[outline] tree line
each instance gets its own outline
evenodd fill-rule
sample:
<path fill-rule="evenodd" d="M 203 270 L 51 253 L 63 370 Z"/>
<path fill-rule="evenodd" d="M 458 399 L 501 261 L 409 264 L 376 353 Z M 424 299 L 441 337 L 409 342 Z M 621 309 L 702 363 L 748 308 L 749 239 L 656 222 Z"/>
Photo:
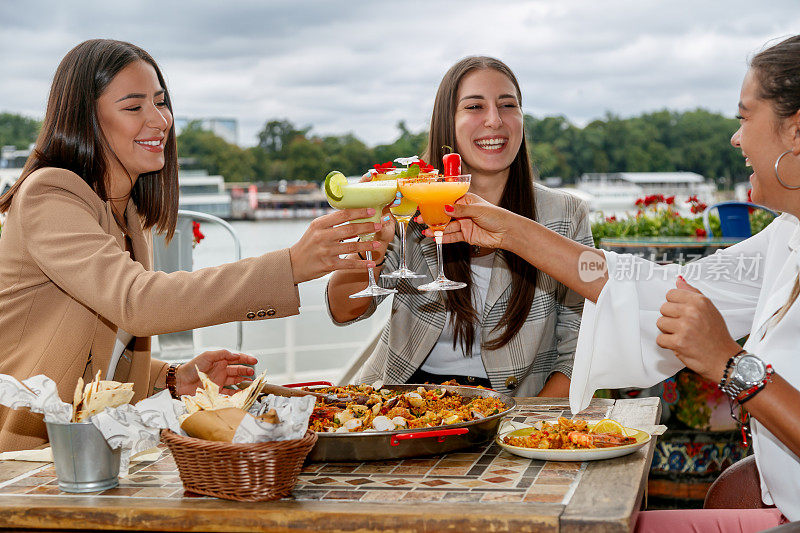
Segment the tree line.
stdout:
<path fill-rule="evenodd" d="M 714 180 L 722 187 L 745 179 L 749 173 L 739 151 L 729 144 L 730 137 L 738 126 L 737 121 L 702 109 L 683 112 L 664 110 L 628 118 L 608 114 L 581 127 L 571 122 L 564 116 L 536 117 L 526 114 L 524 124 L 531 159 L 541 177 L 558 176 L 569 184 L 586 172 L 692 171 Z M 370 147 L 352 134 L 322 136 L 313 134 L 310 126 L 300 127 L 285 119 L 274 119 L 266 122 L 259 133 L 257 146 L 245 148 L 230 143 L 201 127 L 199 122 L 190 122 L 178 136 L 178 149 L 183 168 L 196 168 L 223 175 L 227 181 L 321 180 L 333 168 L 347 175 L 359 175 L 376 163 L 382 163 L 403 156 L 421 154 L 426 144 L 427 132 L 411 132 L 403 121 L 397 124 L 398 136 L 394 142 Z M 38 121 L 10 113 L 0 113 L 0 146 L 13 145 L 22 149 L 34 142 L 40 125 Z"/>

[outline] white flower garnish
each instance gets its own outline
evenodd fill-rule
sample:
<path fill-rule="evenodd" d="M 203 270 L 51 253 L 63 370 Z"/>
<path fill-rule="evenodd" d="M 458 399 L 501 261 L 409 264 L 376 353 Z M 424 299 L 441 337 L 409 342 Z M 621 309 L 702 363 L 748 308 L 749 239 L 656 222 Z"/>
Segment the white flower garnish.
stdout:
<path fill-rule="evenodd" d="M 394 159 L 394 162 L 398 163 L 407 167 L 411 165 L 412 163 L 417 162 L 419 161 L 419 157 L 416 155 L 409 157 L 403 157 Z"/>

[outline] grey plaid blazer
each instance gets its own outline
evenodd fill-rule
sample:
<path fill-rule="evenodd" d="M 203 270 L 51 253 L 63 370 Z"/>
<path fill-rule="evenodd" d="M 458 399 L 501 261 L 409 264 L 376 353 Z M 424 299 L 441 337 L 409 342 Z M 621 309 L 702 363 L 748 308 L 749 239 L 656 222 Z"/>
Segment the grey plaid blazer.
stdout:
<path fill-rule="evenodd" d="M 551 374 L 557 370 L 570 377 L 584 299 L 540 271 L 534 298 L 524 325 L 508 344 L 494 351 L 481 350 L 481 356 L 493 389 L 517 396 L 534 396 L 540 391 Z M 413 286 L 428 283 L 429 279 L 380 280 L 380 285 L 397 287 L 398 293 L 392 295 L 392 312 L 375 349 L 357 376 L 357 381 L 370 383 L 380 378 L 388 383 L 404 383 L 422 364 L 438 339 L 445 325 L 445 301 L 441 292 L 419 292 Z M 571 194 L 551 189 L 537 183 L 535 187 L 535 203 L 537 220 L 550 229 L 588 246 L 593 246 L 586 203 Z M 506 310 L 511 293 L 511 275 L 502 253 L 496 253 L 494 261 L 484 311 L 480 321 L 481 339 L 488 339 L 499 333 L 493 330 Z M 416 272 L 435 277 L 437 273 L 435 242 L 423 236 L 418 225 L 412 222 L 409 226 L 407 241 L 408 267 Z M 386 255 L 384 270 L 389 273 L 398 267 L 400 239 L 396 236 Z M 384 298 L 375 298 L 362 316 L 352 321 L 338 324 L 343 326 L 370 316 Z"/>

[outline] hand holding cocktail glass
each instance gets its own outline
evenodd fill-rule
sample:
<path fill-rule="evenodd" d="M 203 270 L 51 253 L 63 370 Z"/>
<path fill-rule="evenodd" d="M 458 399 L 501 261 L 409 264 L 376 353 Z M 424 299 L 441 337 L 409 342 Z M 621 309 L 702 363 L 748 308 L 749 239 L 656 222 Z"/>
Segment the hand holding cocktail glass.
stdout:
<path fill-rule="evenodd" d="M 339 172 L 333 170 L 325 179 L 324 190 L 329 204 L 336 209 L 345 210 L 363 208 L 370 208 L 374 210 L 373 215 L 367 218 L 353 220 L 352 223 L 367 222 L 373 223 L 373 227 L 363 232 L 359 232 L 359 241 L 369 241 L 371 245 L 367 248 L 358 248 L 366 250 L 367 261 L 372 261 L 372 251 L 375 246 L 374 240 L 376 231 L 382 230 L 381 217 L 383 208 L 394 201 L 397 188 L 396 181 L 392 180 L 351 183 Z M 396 290 L 379 287 L 375 282 L 372 268 L 368 268 L 369 283 L 366 289 L 350 295 L 350 298 L 385 295 L 397 292 Z"/>
<path fill-rule="evenodd" d="M 508 233 L 508 218 L 509 212 L 495 205 L 472 193 L 468 193 L 452 204 L 446 205 L 445 209 L 452 218 L 443 231 L 443 244 L 458 242 L 463 242 L 485 248 L 498 249 L 505 249 L 504 239 Z M 426 228 L 423 232 L 426 236 L 433 237 L 433 230 Z"/>

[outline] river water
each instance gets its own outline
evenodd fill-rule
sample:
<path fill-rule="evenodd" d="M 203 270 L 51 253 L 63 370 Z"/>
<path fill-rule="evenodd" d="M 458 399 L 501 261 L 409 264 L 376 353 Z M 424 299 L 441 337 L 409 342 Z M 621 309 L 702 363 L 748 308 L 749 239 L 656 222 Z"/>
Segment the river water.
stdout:
<path fill-rule="evenodd" d="M 268 369 L 270 376 L 280 376 L 284 382 L 316 377 L 336 380 L 385 322 L 389 313 L 389 301 L 385 302 L 374 316 L 367 320 L 345 327 L 335 326 L 327 314 L 324 303 L 326 277 L 299 285 L 301 307 L 299 315 L 282 319 L 244 322 L 242 350 L 259 358 L 258 370 Z M 236 221 L 231 223 L 239 236 L 242 246 L 242 257 L 250 257 L 290 246 L 302 236 L 311 220 L 271 220 L 267 221 Z M 233 241 L 227 231 L 217 224 L 202 223 L 201 229 L 206 238 L 194 248 L 194 270 L 235 260 Z M 221 348 L 234 349 L 236 341 L 236 324 L 224 324 L 195 331 L 195 345 L 200 349 Z M 270 280 L 265 278 L 264 283 L 269 284 Z"/>

